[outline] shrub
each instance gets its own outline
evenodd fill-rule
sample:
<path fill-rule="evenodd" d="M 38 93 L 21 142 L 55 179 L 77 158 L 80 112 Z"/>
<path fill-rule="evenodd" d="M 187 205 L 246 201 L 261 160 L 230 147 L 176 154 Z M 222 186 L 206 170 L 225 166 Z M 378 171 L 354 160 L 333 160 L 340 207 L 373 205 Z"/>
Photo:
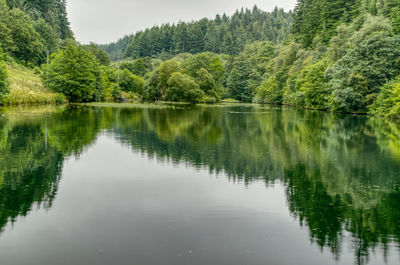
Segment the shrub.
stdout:
<path fill-rule="evenodd" d="M 204 96 L 204 92 L 200 88 L 198 84 L 189 76 L 181 73 L 177 72 L 173 73 L 168 81 L 168 87 L 166 91 L 166 100 L 170 101 L 179 102 L 188 102 L 195 103 L 199 102 Z"/>
<path fill-rule="evenodd" d="M 211 97 L 207 96 L 201 101 L 204 102 L 206 104 L 215 104 L 217 103 L 217 99 L 215 97 Z"/>
<path fill-rule="evenodd" d="M 376 101 L 370 106 L 370 110 L 373 114 L 381 116 L 391 117 L 396 118 L 400 118 L 400 79 L 398 78 L 386 84 L 382 87 L 381 91 L 377 97 Z"/>
<path fill-rule="evenodd" d="M 137 94 L 141 96 L 143 96 L 144 92 L 145 82 L 142 78 L 136 75 L 132 74 L 129 70 L 125 69 L 121 71 L 120 71 L 118 75 L 118 83 L 122 90 L 126 92 L 132 92 Z"/>

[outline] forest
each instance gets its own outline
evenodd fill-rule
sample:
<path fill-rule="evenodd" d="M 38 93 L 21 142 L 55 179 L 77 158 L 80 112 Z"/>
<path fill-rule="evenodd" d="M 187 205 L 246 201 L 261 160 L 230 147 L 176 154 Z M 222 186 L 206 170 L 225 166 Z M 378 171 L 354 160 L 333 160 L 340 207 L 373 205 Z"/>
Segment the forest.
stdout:
<path fill-rule="evenodd" d="M 270 12 L 263 11 L 256 7 L 252 9 L 242 9 L 230 16 L 223 14 L 210 19 L 157 26 L 126 36 L 114 43 L 102 45 L 93 44 L 83 45 L 74 40 L 65 11 L 65 0 L 33 1 L 24 0 L 10 1 L 0 0 L 0 40 L 1 44 L 0 83 L 0 101 L 4 104 L 13 102 L 8 95 L 10 91 L 10 62 L 16 62 L 34 70 L 50 93 L 54 93 L 54 102 L 67 102 L 118 101 L 124 99 L 135 101 L 167 101 L 197 103 L 244 102 L 266 104 L 289 105 L 300 108 L 349 113 L 365 113 L 396 118 L 400 117 L 400 0 L 298 0 L 295 9 L 289 12 L 276 8 Z M 51 53 L 49 72 L 46 71 L 46 51 Z"/>

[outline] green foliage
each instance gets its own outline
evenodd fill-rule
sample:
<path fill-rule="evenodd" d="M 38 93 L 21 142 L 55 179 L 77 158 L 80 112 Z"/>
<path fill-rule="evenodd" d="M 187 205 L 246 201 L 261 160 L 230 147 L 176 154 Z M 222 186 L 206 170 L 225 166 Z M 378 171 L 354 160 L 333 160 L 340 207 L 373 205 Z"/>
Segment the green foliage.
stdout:
<path fill-rule="evenodd" d="M 49 86 L 52 90 L 63 94 L 72 102 L 83 102 L 98 101 L 102 99 L 104 86 L 104 75 L 95 56 L 88 52 L 82 46 L 76 46 L 71 43 L 69 43 L 65 49 L 56 54 L 50 64 L 49 75 Z"/>
<path fill-rule="evenodd" d="M 338 34 L 330 40 L 328 51 L 328 55 L 331 61 L 335 62 L 342 58 L 349 50 L 356 47 L 360 45 L 364 40 L 372 35 L 379 33 L 384 33 L 390 35 L 392 34 L 392 28 L 389 21 L 383 17 L 377 16 L 371 16 L 370 14 L 366 14 L 356 19 L 353 23 L 349 25 L 343 24 L 339 26 L 337 30 Z"/>
<path fill-rule="evenodd" d="M 129 70 L 125 69 L 118 72 L 118 83 L 121 89 L 125 92 L 132 92 L 136 94 L 141 96 L 144 94 L 144 90 L 145 82 L 142 78 L 133 74 L 129 71 Z"/>
<path fill-rule="evenodd" d="M 294 19 L 292 31 L 300 42 L 306 47 L 310 47 L 313 43 L 316 36 L 321 35 L 323 43 L 326 43 L 335 35 L 337 26 L 342 22 L 350 22 L 357 13 L 359 1 L 357 0 L 332 0 L 328 1 L 324 0 L 298 0 L 294 13 Z"/>
<path fill-rule="evenodd" d="M 322 60 L 315 63 L 309 65 L 304 68 L 301 72 L 302 77 L 297 80 L 297 89 L 296 102 L 298 106 L 315 109 L 327 109 L 328 98 L 329 92 L 328 93 L 327 81 L 325 77 L 325 72 L 327 68 L 327 64 L 326 60 Z"/>
<path fill-rule="evenodd" d="M 400 79 L 397 78 L 384 85 L 381 90 L 375 102 L 371 105 L 370 109 L 373 114 L 381 116 L 396 118 L 400 118 Z"/>
<path fill-rule="evenodd" d="M 21 10 L 17 9 L 13 9 L 9 11 L 7 22 L 8 20 L 8 27 L 14 43 L 15 47 L 11 49 L 13 56 L 27 65 L 30 62 L 36 65 L 40 60 L 40 58 L 43 54 L 43 47 L 39 33 L 35 30 L 33 22 L 29 16 Z"/>
<path fill-rule="evenodd" d="M 211 97 L 214 97 L 216 101 L 220 100 L 220 95 L 222 91 L 222 82 L 225 75 L 225 69 L 218 55 L 212 53 L 206 52 L 208 53 L 202 53 L 191 56 L 184 61 L 182 65 L 183 72 L 187 73 L 190 76 L 195 79 L 201 90 L 207 95 Z"/>
<path fill-rule="evenodd" d="M 289 33 L 291 22 L 291 13 L 287 13 L 282 9 L 275 9 L 271 12 L 265 12 L 256 7 L 251 10 L 247 9 L 239 10 L 230 17 L 217 15 L 214 20 L 204 19 L 193 22 L 181 22 L 175 25 L 167 24 L 160 26 L 156 26 L 123 38 L 114 43 L 99 46 L 108 52 L 113 60 L 121 60 L 123 58 L 157 57 L 161 56 L 170 58 L 179 53 L 199 53 L 207 51 L 215 53 L 236 54 L 242 50 L 246 43 L 260 40 L 262 41 L 267 40 L 277 43 L 285 39 Z"/>
<path fill-rule="evenodd" d="M 17 1 L 13 0 L 6 0 L 8 6 L 13 9 L 19 9 L 29 15 L 32 19 L 37 20 L 41 18 L 45 20 L 48 25 L 50 25 L 57 34 L 61 39 L 66 39 L 74 37 L 69 26 L 69 22 L 67 17 L 66 4 L 66 0 L 48 0 L 44 1 L 32 0 L 21 0 Z"/>
<path fill-rule="evenodd" d="M 278 104 L 282 103 L 282 99 L 283 93 L 278 84 L 278 83 L 274 77 L 275 76 L 270 76 L 269 78 L 262 82 L 262 83 L 256 90 L 256 95 L 254 99 L 255 103 L 269 103 Z"/>
<path fill-rule="evenodd" d="M 189 102 L 194 103 L 199 102 L 204 96 L 204 94 L 197 83 L 189 76 L 185 74 L 178 72 L 174 72 L 171 76 L 168 81 L 168 87 L 166 91 L 166 100 L 176 102 Z"/>
<path fill-rule="evenodd" d="M 389 18 L 393 27 L 394 32 L 399 35 L 400 31 L 400 1 L 398 0 L 383 0 L 379 7 L 381 12 L 380 13 Z"/>
<path fill-rule="evenodd" d="M 160 100 L 160 99 L 164 100 L 166 95 L 166 91 L 168 87 L 168 81 L 173 73 L 180 71 L 180 63 L 176 60 L 167 60 L 159 65 L 159 67 L 153 71 L 153 72 L 150 76 L 146 90 L 146 98 L 150 100 Z"/>
<path fill-rule="evenodd" d="M 105 66 L 109 66 L 111 63 L 111 61 L 109 55 L 103 50 L 99 48 L 98 47 L 96 44 L 92 43 L 88 44 L 90 45 L 85 45 L 84 47 L 87 51 L 91 53 L 97 58 L 101 65 Z"/>
<path fill-rule="evenodd" d="M 119 71 L 113 68 L 104 66 L 103 65 L 102 70 L 104 74 L 105 87 L 104 92 L 104 100 L 109 102 L 116 101 L 120 100 L 122 96 L 122 90 L 120 86 L 118 84 L 118 75 Z"/>
<path fill-rule="evenodd" d="M 135 60 L 126 60 L 122 61 L 117 64 L 120 69 L 122 70 L 127 69 L 132 73 L 141 77 L 143 77 L 148 73 L 152 71 L 154 67 L 154 64 L 152 59 L 148 57 L 144 58 L 140 58 Z"/>
<path fill-rule="evenodd" d="M 50 0 L 44 1 L 30 0 L 10 1 L 0 0 L 0 44 L 4 51 L 8 53 L 18 61 L 30 66 L 37 66 L 44 62 L 46 58 L 46 51 L 50 50 L 54 51 L 59 48 L 62 40 L 73 37 L 69 25 L 66 15 L 65 0 Z"/>
<path fill-rule="evenodd" d="M 251 65 L 248 59 L 245 56 L 241 55 L 234 59 L 232 72 L 231 71 L 227 80 L 227 87 L 229 95 L 233 98 L 242 102 L 251 102 L 253 98 L 253 91 L 249 84 L 250 77 L 252 73 Z"/>
<path fill-rule="evenodd" d="M 34 27 L 35 29 L 39 34 L 41 38 L 42 45 L 45 50 L 53 50 L 53 51 L 59 48 L 60 44 L 60 40 L 58 36 L 56 31 L 48 24 L 46 23 L 44 19 L 40 19 L 35 22 Z"/>
<path fill-rule="evenodd" d="M 10 29 L 8 27 L 8 20 L 9 16 L 8 14 L 9 10 L 5 0 L 0 0 L 0 44 L 2 49 L 7 52 L 11 52 L 14 48 L 14 44 Z"/>
<path fill-rule="evenodd" d="M 332 91 L 331 102 L 331 106 L 332 110 L 337 111 L 352 112 L 365 111 L 366 107 L 371 104 L 378 93 L 381 86 L 391 79 L 400 74 L 400 36 L 391 36 L 384 33 L 379 33 L 367 38 L 356 47 L 350 50 L 347 54 L 328 70 L 327 75 L 329 79 L 329 86 Z"/>

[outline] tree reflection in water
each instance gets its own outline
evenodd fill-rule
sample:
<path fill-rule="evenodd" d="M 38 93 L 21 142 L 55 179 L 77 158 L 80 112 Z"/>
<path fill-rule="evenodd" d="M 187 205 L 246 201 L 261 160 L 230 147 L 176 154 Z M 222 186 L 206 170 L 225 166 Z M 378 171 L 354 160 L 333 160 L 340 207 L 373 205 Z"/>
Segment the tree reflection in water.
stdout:
<path fill-rule="evenodd" d="M 194 167 L 204 167 L 217 174 L 225 173 L 231 181 L 247 184 L 256 181 L 264 181 L 268 184 L 278 181 L 284 183 L 290 211 L 300 224 L 308 228 L 310 239 L 322 249 L 327 248 L 339 258 L 345 232 L 351 234 L 357 264 L 367 263 L 369 255 L 377 246 L 387 251 L 390 243 L 400 244 L 400 125 L 396 122 L 359 116 L 334 116 L 327 113 L 254 106 L 197 107 L 189 106 L 167 106 L 154 108 L 146 106 L 132 108 L 83 107 L 70 107 L 66 109 L 46 109 L 28 115 L 12 109 L 3 111 L 0 121 L 0 227 L 4 227 L 8 222 L 14 222 L 18 216 L 26 216 L 35 205 L 50 208 L 56 195 L 64 160 L 72 155 L 77 157 L 90 147 L 100 133 L 108 133 L 121 143 L 152 158 L 172 163 L 185 162 Z"/>

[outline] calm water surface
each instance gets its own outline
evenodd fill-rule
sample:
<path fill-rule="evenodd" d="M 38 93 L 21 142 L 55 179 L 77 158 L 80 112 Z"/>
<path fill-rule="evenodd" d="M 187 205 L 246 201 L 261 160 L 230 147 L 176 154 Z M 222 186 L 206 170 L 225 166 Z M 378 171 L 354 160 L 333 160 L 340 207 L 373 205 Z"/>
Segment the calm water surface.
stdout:
<path fill-rule="evenodd" d="M 336 116 L 320 112 L 311 112 L 255 106 L 193 107 L 161 105 L 126 108 L 92 107 L 0 109 L 0 264 L 9 265 L 129 265 L 206 265 L 210 264 L 245 265 L 400 264 L 400 124 L 386 120 L 357 116 Z"/>

